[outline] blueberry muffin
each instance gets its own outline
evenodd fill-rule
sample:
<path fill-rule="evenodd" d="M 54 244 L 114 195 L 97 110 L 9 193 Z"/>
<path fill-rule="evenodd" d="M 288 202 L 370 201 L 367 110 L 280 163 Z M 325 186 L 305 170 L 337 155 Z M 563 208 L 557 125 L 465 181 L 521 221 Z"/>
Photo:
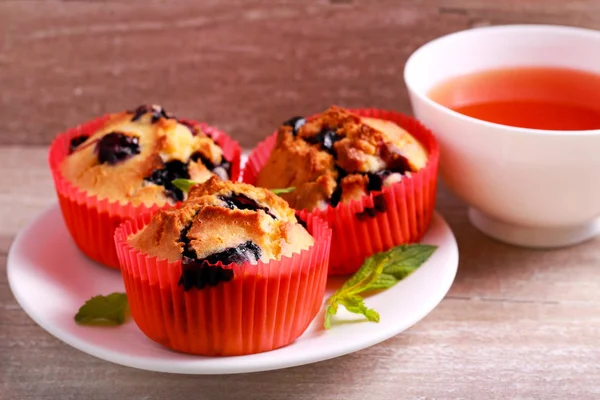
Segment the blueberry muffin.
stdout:
<path fill-rule="evenodd" d="M 238 144 L 223 132 L 208 125 L 174 118 L 159 106 L 141 106 L 134 110 L 107 115 L 86 122 L 57 135 L 49 149 L 48 160 L 64 221 L 75 244 L 89 258 L 111 268 L 120 268 L 114 244 L 114 231 L 123 221 L 153 212 L 158 208 L 170 207 L 185 199 L 186 194 L 171 184 L 174 179 L 183 178 L 204 181 L 216 175 L 222 179 L 237 180 L 239 175 L 241 150 Z"/>
<path fill-rule="evenodd" d="M 439 155 L 439 146 L 432 132 L 415 119 L 393 111 L 372 109 L 348 111 L 338 107 L 332 107 L 324 113 L 309 119 L 295 117 L 286 122 L 272 135 L 259 144 L 250 155 L 243 174 L 244 182 L 267 188 L 296 188 L 290 192 L 281 194 L 293 208 L 304 210 L 327 221 L 333 232 L 329 271 L 329 275 L 344 275 L 356 272 L 367 257 L 395 246 L 420 241 L 429 227 L 435 204 Z"/>
<path fill-rule="evenodd" d="M 59 167 L 63 176 L 75 186 L 91 195 L 123 203 L 153 205 L 172 204 L 184 200 L 185 196 L 183 192 L 172 185 L 173 179 L 184 178 L 202 182 L 214 176 L 227 180 L 230 176 L 231 162 L 225 158 L 223 151 L 210 136 L 205 133 L 199 125 L 177 120 L 158 105 L 140 106 L 136 110 L 114 114 L 96 131 L 73 137 L 70 141 L 69 155 L 64 159 Z"/>
<path fill-rule="evenodd" d="M 208 181 L 192 187 L 186 200 L 176 208 L 159 210 L 156 214 L 124 222 L 116 231 L 115 242 L 132 316 L 139 328 L 152 340 L 176 351 L 208 356 L 226 356 L 250 354 L 271 350 L 291 343 L 304 332 L 321 307 L 326 287 L 331 231 L 323 220 L 315 216 L 304 215 L 304 220 L 297 219 L 294 212 L 285 201 L 269 191 L 240 183 L 226 182 L 212 176 Z"/>
<path fill-rule="evenodd" d="M 313 238 L 297 220 L 294 212 L 283 199 L 269 191 L 241 183 L 225 182 L 213 176 L 203 184 L 193 186 L 190 190 L 188 197 L 181 208 L 161 210 L 154 217 L 152 221 L 147 227 L 131 237 L 129 242 L 131 246 L 148 255 L 171 261 L 181 260 L 184 267 L 182 283 L 188 290 L 194 285 L 205 285 L 204 279 L 197 280 L 202 275 L 208 277 L 210 269 L 202 272 L 203 265 L 222 263 L 221 265 L 266 262 L 306 250 L 314 243 Z M 224 278 L 215 273 L 213 284 Z"/>
<path fill-rule="evenodd" d="M 260 187 L 271 188 L 296 187 L 293 191 L 282 195 L 293 208 L 311 210 L 316 208 L 325 209 L 330 205 L 335 208 L 338 204 L 360 199 L 365 195 L 396 183 L 425 167 L 428 160 L 428 153 L 424 146 L 407 131 L 392 121 L 375 118 L 360 116 L 344 109 L 334 106 L 310 121 L 297 116 L 284 123 L 279 129 L 275 145 L 266 163 L 259 172 L 255 184 Z"/>

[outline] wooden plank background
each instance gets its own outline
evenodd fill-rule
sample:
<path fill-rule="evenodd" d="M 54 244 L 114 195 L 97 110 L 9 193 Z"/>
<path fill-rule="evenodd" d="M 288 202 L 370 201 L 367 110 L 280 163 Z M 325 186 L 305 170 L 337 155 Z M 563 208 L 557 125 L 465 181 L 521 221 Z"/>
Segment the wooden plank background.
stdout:
<path fill-rule="evenodd" d="M 422 44 L 440 35 L 477 26 L 513 23 L 548 23 L 600 28 L 600 0 L 447 0 L 370 1 L 366 0 L 246 1 L 199 0 L 163 1 L 125 0 L 121 1 L 85 0 L 58 1 L 0 0 L 0 144 L 48 144 L 57 132 L 104 113 L 131 108 L 142 103 L 160 103 L 177 115 L 203 120 L 227 130 L 245 146 L 252 146 L 290 115 L 315 113 L 334 103 L 345 106 L 391 108 L 409 113 L 409 105 L 402 79 L 403 66 L 409 54 Z"/>

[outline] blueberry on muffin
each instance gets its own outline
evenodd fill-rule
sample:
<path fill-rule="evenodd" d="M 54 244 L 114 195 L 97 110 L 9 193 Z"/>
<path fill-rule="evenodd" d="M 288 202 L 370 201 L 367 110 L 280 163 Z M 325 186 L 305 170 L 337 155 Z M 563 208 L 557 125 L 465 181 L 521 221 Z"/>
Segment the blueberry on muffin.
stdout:
<path fill-rule="evenodd" d="M 111 201 L 126 202 L 149 205 L 154 204 L 162 205 L 184 200 L 185 194 L 171 184 L 174 179 L 184 178 L 202 182 L 214 176 L 227 180 L 230 176 L 231 164 L 224 156 L 222 149 L 198 125 L 176 119 L 158 105 L 139 107 L 132 111 L 113 114 L 100 129 L 88 135 L 75 136 L 71 139 L 69 149 L 70 154 L 61 162 L 60 169 L 65 178 L 77 187 L 101 199 L 107 198 Z"/>
<path fill-rule="evenodd" d="M 275 146 L 263 168 L 259 172 L 256 181 L 256 186 L 268 188 L 295 187 L 294 191 L 281 195 L 293 208 L 311 210 L 317 208 L 321 209 L 358 199 L 372 191 L 380 191 L 384 187 L 400 181 L 423 168 L 427 163 L 428 155 L 423 145 L 410 134 L 392 121 L 358 116 L 347 110 L 334 106 L 310 121 L 297 116 L 285 122 L 279 129 Z"/>
<path fill-rule="evenodd" d="M 314 242 L 313 238 L 295 217 L 295 213 L 284 200 L 267 190 L 254 187 L 247 184 L 224 181 L 212 176 L 208 181 L 194 186 L 190 189 L 187 199 L 180 208 L 160 210 L 148 225 L 128 239 L 130 245 L 145 254 L 170 261 L 182 260 L 182 274 L 180 282 L 186 291 L 195 287 L 202 290 L 207 284 L 214 287 L 218 282 L 233 280 L 233 269 L 213 265 L 218 263 L 222 265 L 267 262 L 308 249 Z"/>

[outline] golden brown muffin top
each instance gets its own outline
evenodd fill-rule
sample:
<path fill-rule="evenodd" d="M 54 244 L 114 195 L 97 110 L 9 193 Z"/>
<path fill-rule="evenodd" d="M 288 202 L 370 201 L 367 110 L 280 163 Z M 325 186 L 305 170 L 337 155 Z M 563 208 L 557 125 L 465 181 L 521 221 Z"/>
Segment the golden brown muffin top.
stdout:
<path fill-rule="evenodd" d="M 147 205 L 168 203 L 173 204 L 184 199 L 185 195 L 171 184 L 172 180 L 179 178 L 192 179 L 201 183 L 214 175 L 228 180 L 231 165 L 224 157 L 222 149 L 197 125 L 180 122 L 159 106 L 140 106 L 136 110 L 112 114 L 103 126 L 89 135 L 75 137 L 71 141 L 71 152 L 60 165 L 60 169 L 65 178 L 77 187 L 101 199 L 107 198 L 111 201 L 132 202 L 135 206 L 142 203 Z"/>
<path fill-rule="evenodd" d="M 403 176 L 419 170 L 426 165 L 428 157 L 426 150 L 410 133 L 391 121 L 359 116 L 339 107 L 334 106 L 309 122 L 300 117 L 293 118 L 283 124 L 279 129 L 275 146 L 267 162 L 257 176 L 256 186 L 268 188 L 296 187 L 294 191 L 282 195 L 293 208 L 302 209 L 326 208 L 329 204 L 335 207 L 339 203 L 361 198 L 365 194 L 401 180 Z"/>
<path fill-rule="evenodd" d="M 233 263 L 240 264 L 246 262 L 255 263 L 261 260 L 265 262 L 308 249 L 314 242 L 313 238 L 297 220 L 294 212 L 283 199 L 269 191 L 246 184 L 226 181 L 214 177 L 205 182 L 194 186 L 190 189 L 187 200 L 177 209 L 161 210 L 153 218 L 150 224 L 129 238 L 129 244 L 146 254 L 171 261 L 182 260 L 185 271 L 187 266 L 196 270 L 207 263 L 214 264 L 220 261 L 225 265 Z"/>

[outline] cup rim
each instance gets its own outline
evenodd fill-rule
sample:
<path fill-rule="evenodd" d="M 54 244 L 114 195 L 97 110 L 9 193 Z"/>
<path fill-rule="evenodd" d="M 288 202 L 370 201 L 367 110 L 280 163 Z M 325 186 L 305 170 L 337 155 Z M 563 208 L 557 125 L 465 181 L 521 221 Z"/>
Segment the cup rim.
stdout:
<path fill-rule="evenodd" d="M 464 36 L 484 34 L 496 31 L 549 31 L 566 33 L 595 38 L 600 41 L 600 31 L 596 30 L 569 26 L 541 24 L 514 24 L 510 25 L 502 25 L 472 28 L 444 35 L 434 39 L 417 48 L 409 57 L 406 62 L 404 67 L 403 76 L 404 82 L 410 93 L 417 97 L 423 102 L 439 111 L 450 115 L 463 121 L 472 123 L 491 128 L 507 130 L 513 133 L 522 133 L 531 135 L 552 136 L 560 136 L 564 135 L 577 136 L 593 136 L 600 135 L 600 128 L 591 130 L 548 130 L 518 127 L 491 122 L 482 120 L 459 113 L 434 101 L 421 91 L 416 89 L 408 76 L 408 72 L 411 65 L 415 63 L 416 57 L 433 46 L 443 41 L 450 40 Z"/>

